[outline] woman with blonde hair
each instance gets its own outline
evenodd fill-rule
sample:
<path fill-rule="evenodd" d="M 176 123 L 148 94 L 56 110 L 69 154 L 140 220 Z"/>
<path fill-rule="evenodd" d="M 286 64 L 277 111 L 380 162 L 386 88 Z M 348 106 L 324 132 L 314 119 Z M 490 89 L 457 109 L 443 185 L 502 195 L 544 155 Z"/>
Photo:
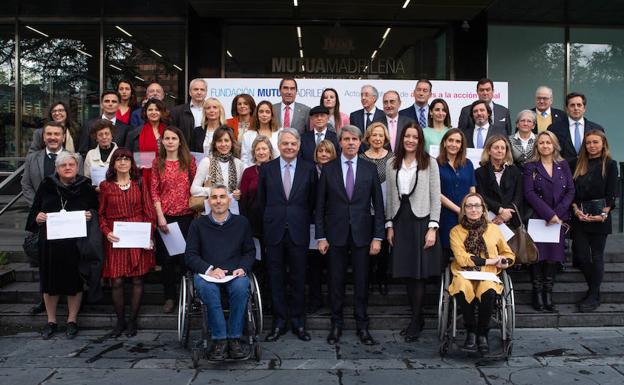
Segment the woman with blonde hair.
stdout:
<path fill-rule="evenodd" d="M 189 145 L 191 151 L 204 153 L 205 156 L 209 156 L 213 135 L 216 129 L 225 124 L 225 109 L 219 100 L 213 97 L 208 97 L 203 104 L 201 127 L 195 127 L 191 135 L 190 146 Z"/>

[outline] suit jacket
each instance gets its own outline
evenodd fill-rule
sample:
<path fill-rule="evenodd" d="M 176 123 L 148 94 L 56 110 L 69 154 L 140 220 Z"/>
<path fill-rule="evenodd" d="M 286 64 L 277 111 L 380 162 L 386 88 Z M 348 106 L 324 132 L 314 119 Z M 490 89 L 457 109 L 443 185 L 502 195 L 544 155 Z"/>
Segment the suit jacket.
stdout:
<path fill-rule="evenodd" d="M 43 128 L 38 128 L 33 131 L 33 135 L 31 144 L 28 150 L 29 154 L 33 152 L 39 151 L 45 148 L 45 144 L 42 136 L 43 132 Z M 75 147 L 73 139 L 68 129 L 66 133 L 65 143 L 62 146 L 71 152 L 75 152 Z"/>
<path fill-rule="evenodd" d="M 290 127 L 296 129 L 301 134 L 302 134 L 309 129 L 309 118 L 310 107 L 300 103 L 295 102 L 292 111 L 294 111 L 294 115 L 291 115 Z M 283 127 L 283 124 L 281 120 L 281 111 L 282 103 L 274 103 L 273 106 L 273 112 L 276 117 L 279 129 Z"/>
<path fill-rule="evenodd" d="M 552 124 L 553 124 L 560 121 L 567 121 L 567 114 L 563 111 L 559 109 L 553 108 L 551 107 Z M 538 130 L 537 123 L 533 131 L 536 135 L 538 132 Z M 538 113 L 536 107 L 531 108 L 531 110 L 537 114 Z"/>
<path fill-rule="evenodd" d="M 343 178 L 341 159 L 340 157 L 323 166 L 317 191 L 315 217 L 316 232 L 315 233 L 316 239 L 326 239 L 331 246 L 348 246 L 349 231 L 356 247 L 364 247 L 369 246 L 373 238 L 384 239 L 385 235 L 384 222 L 384 212 L 381 186 L 379 182 L 376 166 L 372 163 L 358 157 L 354 158 L 357 163 L 354 191 L 351 201 L 348 199 Z M 375 215 L 371 215 L 371 204 Z"/>
<path fill-rule="evenodd" d="M 21 185 L 24 196 L 29 205 L 32 205 L 37 189 L 45 177 L 44 172 L 44 159 L 46 156 L 46 150 L 45 149 L 30 153 L 26 156 L 25 169 L 21 181 Z M 83 163 L 80 157 L 78 167 L 78 174 L 82 174 L 83 168 Z"/>
<path fill-rule="evenodd" d="M 523 198 L 522 175 L 518 167 L 514 165 L 507 165 L 501 178 L 500 185 L 497 183 L 492 164 L 489 162 L 475 171 L 475 176 L 477 184 L 476 189 L 478 193 L 482 195 L 486 203 L 488 209 L 497 215 L 500 208 L 514 209 L 514 204 L 520 211 L 522 208 Z M 510 222 L 512 228 L 518 227 L 520 223 L 515 215 Z M 519 213 L 521 217 L 523 213 Z"/>
<path fill-rule="evenodd" d="M 306 131 L 301 137 L 301 145 L 299 153 L 299 157 L 309 162 L 314 163 L 314 156 L 316 148 L 316 131 Z M 331 141 L 334 146 L 336 150 L 337 156 L 340 156 L 340 149 L 336 133 L 328 129 L 325 134 L 325 140 Z"/>
<path fill-rule="evenodd" d="M 418 119 L 414 105 L 414 103 L 413 102 L 410 106 L 404 109 L 399 111 L 399 116 L 402 116 L 412 120 L 413 121 L 418 123 Z"/>
<path fill-rule="evenodd" d="M 170 110 L 171 118 L 171 125 L 178 127 L 182 132 L 186 140 L 190 147 L 191 134 L 195 126 L 195 120 L 190 108 L 190 102 L 175 106 Z"/>
<path fill-rule="evenodd" d="M 556 135 L 561 147 L 560 155 L 570 163 L 574 162 L 578 156 L 574 146 L 573 139 L 570 134 L 569 127 L 569 123 L 568 119 L 551 124 L 547 129 Z M 585 133 L 591 130 L 599 130 L 604 132 L 604 128 L 598 124 L 590 121 L 588 119 L 584 118 L 585 125 L 584 130 Z"/>
<path fill-rule="evenodd" d="M 533 209 L 533 213 L 532 217 L 549 221 L 555 214 L 562 220 L 566 220 L 570 219 L 570 207 L 574 198 L 575 192 L 574 183 L 570 169 L 567 162 L 553 163 L 552 177 L 550 177 L 540 161 L 525 163 L 523 180 L 524 190 L 524 195 L 527 201 Z M 554 206 L 550 206 L 547 202 L 555 202 Z"/>
<path fill-rule="evenodd" d="M 141 127 L 145 124 L 141 116 L 142 114 L 142 108 L 136 108 L 132 113 L 131 115 L 130 124 L 132 127 Z"/>
<path fill-rule="evenodd" d="M 494 125 L 490 125 L 485 139 L 484 137 L 484 145 L 486 141 L 486 140 L 492 136 L 496 134 L 503 135 L 501 136 L 508 137 L 506 133 L 502 128 L 493 126 Z M 474 130 L 474 126 L 465 131 L 464 132 L 466 137 L 467 145 L 468 148 L 475 148 L 475 145 L 473 140 Z"/>
<path fill-rule="evenodd" d="M 84 157 L 87 152 L 95 147 L 97 143 L 90 135 L 92 127 L 96 121 L 101 119 L 102 116 L 86 121 L 81 132 L 80 141 L 78 152 Z M 113 137 L 112 141 L 116 143 L 120 147 L 125 147 L 128 133 L 132 131 L 132 127 L 124 123 L 117 119 L 114 125 L 115 129 L 113 133 Z"/>
<path fill-rule="evenodd" d="M 355 126 L 359 128 L 364 135 L 367 127 L 364 120 L 364 109 L 359 110 L 355 111 L 350 114 L 350 124 Z M 375 112 L 373 116 L 371 116 L 371 122 L 378 121 L 385 118 L 385 115 L 382 109 L 376 108 Z"/>
<path fill-rule="evenodd" d="M 493 103 L 494 109 L 493 114 L 495 115 L 491 125 L 503 132 L 505 136 L 511 135 L 512 131 L 509 110 L 505 107 L 499 104 Z M 468 130 L 474 128 L 474 124 L 471 117 L 471 105 L 467 105 L 462 108 L 458 123 L 458 128 L 462 130 L 468 136 Z"/>
<path fill-rule="evenodd" d="M 129 132 L 127 136 L 127 140 L 125 146 L 127 148 L 132 152 L 138 152 L 139 150 L 139 138 L 141 131 L 143 127 L 141 126 L 139 127 L 135 127 Z M 193 149 L 190 150 L 193 151 Z"/>
<path fill-rule="evenodd" d="M 395 149 L 398 145 L 402 131 L 410 124 L 417 121 L 413 119 L 405 116 L 398 115 L 397 120 L 397 130 L 395 142 L 394 147 Z M 387 115 L 383 115 L 383 117 L 373 121 L 376 122 L 380 122 L 384 124 L 389 131 L 389 123 Z"/>
<path fill-rule="evenodd" d="M 261 165 L 258 185 L 257 200 L 263 219 L 264 239 L 267 245 L 271 246 L 278 245 L 282 240 L 287 228 L 291 239 L 296 245 L 309 245 L 310 227 L 315 201 L 316 183 L 317 175 L 315 165 L 299 158 L 296 163 L 296 167 L 290 194 L 287 199 L 284 192 L 280 165 L 280 157 Z"/>

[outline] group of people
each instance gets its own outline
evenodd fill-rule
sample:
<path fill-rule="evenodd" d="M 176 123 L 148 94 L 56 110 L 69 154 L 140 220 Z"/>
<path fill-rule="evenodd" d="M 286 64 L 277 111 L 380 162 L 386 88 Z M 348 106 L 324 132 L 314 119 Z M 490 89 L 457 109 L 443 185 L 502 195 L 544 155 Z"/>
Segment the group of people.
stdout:
<path fill-rule="evenodd" d="M 67 336 L 78 333 L 77 316 L 85 283 L 80 274 L 80 263 L 84 258 L 85 242 L 78 239 L 46 240 L 46 213 L 84 210 L 88 224 L 96 221 L 102 235 L 103 263 L 101 277 L 110 282 L 117 322 L 110 336 L 136 335 L 145 274 L 159 265 L 164 289 L 164 313 L 173 312 L 179 275 L 190 269 L 198 294 L 209 309 L 207 320 L 214 342 L 209 355 L 214 360 L 244 356 L 240 343 L 250 272 L 264 276 L 263 288 L 270 293 L 273 322 L 265 341 L 276 341 L 290 329 L 301 341 L 310 341 L 305 318 L 324 304 L 321 285 L 326 276 L 331 322 L 327 343 L 339 343 L 343 330 L 347 268 L 351 264 L 357 337 L 366 345 L 377 343 L 369 331 L 368 294 L 373 288 L 386 295 L 389 276 L 405 280 L 412 318 L 402 334 L 409 343 L 417 340 L 424 326 L 423 308 L 426 282 L 439 276 L 449 264 L 453 276 L 449 291 L 458 301 L 467 331 L 464 350 L 488 352 L 488 327 L 496 296 L 502 292 L 502 285 L 491 281 L 469 281 L 460 274 L 468 269 L 500 273 L 516 260 L 497 225 L 505 224 L 514 230 L 531 218 L 562 225 L 559 243 L 538 243 L 539 261 L 530 265 L 534 308 L 539 311 L 556 311 L 552 296 L 556 273 L 563 262 L 566 236 L 573 238 L 573 263 L 582 270 L 588 285 L 587 297 L 579 304 L 579 311 L 591 311 L 599 307 L 606 237 L 611 231 L 611 212 L 615 202 L 617 171 L 602 127 L 585 119 L 586 97 L 578 92 L 566 95 L 566 112 L 552 108 L 552 90 L 545 86 L 536 90 L 536 107 L 519 112 L 513 134 L 508 109 L 492 102 L 494 83 L 486 78 L 476 83 L 479 99 L 462 109 L 458 128 L 452 128 L 449 107 L 444 99 L 431 100 L 432 83 L 424 79 L 415 83 L 414 103 L 401 111 L 400 93 L 391 90 L 382 94 L 383 109 L 377 108 L 378 91 L 372 84 L 361 87 L 362 109 L 346 115 L 341 109 L 337 90 L 325 88 L 318 105 L 312 108 L 296 102 L 297 81 L 286 77 L 280 83 L 281 102 L 274 104 L 242 94 L 233 98 L 230 120 L 218 99 L 206 97 L 206 82 L 199 78 L 190 82 L 190 101 L 168 111 L 163 102 L 164 92 L 158 83 L 149 84 L 143 105 L 138 109 L 132 83 L 121 80 L 117 89 L 101 95 L 102 116 L 85 123 L 75 147 L 72 135 L 76 134 L 65 103 L 52 105 L 49 120 L 34 136 L 22 183 L 25 197 L 32 206 L 26 229 L 39 235 L 41 289 L 48 320 L 42 334 L 48 339 L 57 331 L 56 306 L 60 295 L 68 295 Z M 115 221 L 151 222 L 155 241 L 145 249 L 113 247 L 120 237 L 113 230 Z M 161 238 L 177 226 L 186 240 L 186 253 L 170 256 Z M 224 285 L 229 296 L 230 314 L 226 324 L 218 294 Z M 132 281 L 130 315 L 125 316 L 124 279 Z M 467 156 L 467 148 L 482 149 L 480 161 L 474 165 Z M 229 274 L 236 278 L 224 283 L 208 282 L 202 274 L 219 280 Z M 105 179 L 96 186 L 88 176 L 105 171 Z M 429 155 L 431 145 L 439 146 L 437 158 Z M 89 225 L 88 243 L 93 247 L 94 233 Z M 310 249 L 311 236 L 317 249 Z"/>

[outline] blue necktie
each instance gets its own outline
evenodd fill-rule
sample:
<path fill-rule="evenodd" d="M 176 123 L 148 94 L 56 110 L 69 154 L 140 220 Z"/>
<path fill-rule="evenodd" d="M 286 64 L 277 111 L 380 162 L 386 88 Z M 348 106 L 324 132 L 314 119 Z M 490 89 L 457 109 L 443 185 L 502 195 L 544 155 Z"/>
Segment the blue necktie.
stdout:
<path fill-rule="evenodd" d="M 575 122 L 574 139 L 574 146 L 577 154 L 579 153 L 581 145 L 580 125 L 581 124 L 577 121 Z"/>
<path fill-rule="evenodd" d="M 424 110 L 426 110 L 422 106 L 419 110 L 419 123 L 421 127 L 422 128 L 428 127 L 427 126 L 427 121 L 425 117 Z"/>
<path fill-rule="evenodd" d="M 477 130 L 477 147 L 475 147 L 479 149 L 483 148 L 484 143 L 483 142 L 483 127 L 478 127 Z"/>
<path fill-rule="evenodd" d="M 546 111 L 542 111 L 544 112 L 541 112 L 542 117 L 545 118 L 549 115 L 548 114 Z"/>

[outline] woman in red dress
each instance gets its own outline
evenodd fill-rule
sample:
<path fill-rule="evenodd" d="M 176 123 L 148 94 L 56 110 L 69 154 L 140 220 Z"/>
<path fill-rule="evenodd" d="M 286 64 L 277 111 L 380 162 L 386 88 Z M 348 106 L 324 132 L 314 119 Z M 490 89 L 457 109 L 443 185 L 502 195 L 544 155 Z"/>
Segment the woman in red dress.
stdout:
<path fill-rule="evenodd" d="M 120 96 L 120 101 L 118 110 L 116 114 L 116 119 L 126 124 L 130 124 L 130 120 L 132 112 L 137 106 L 137 100 L 135 90 L 132 84 L 129 80 L 121 79 L 117 84 L 117 91 Z M 124 143 L 123 143 L 118 144 L 123 147 Z"/>
<path fill-rule="evenodd" d="M 193 212 L 189 207 L 190 187 L 196 172 L 195 158 L 191 155 L 185 139 L 180 129 L 169 125 L 164 131 L 160 145 L 159 155 L 152 163 L 151 194 L 156 213 L 158 229 L 164 233 L 170 232 L 168 226 L 176 221 L 183 235 L 186 239 L 187 232 L 193 217 Z M 173 312 L 176 295 L 176 284 L 179 279 L 178 267 L 183 270 L 183 254 L 173 255 L 169 254 L 159 234 L 156 238 L 156 250 L 158 262 L 162 267 L 162 280 L 164 288 L 165 301 L 162 312 L 169 313 Z"/>
<path fill-rule="evenodd" d="M 154 265 L 154 256 L 153 249 L 126 248 L 112 248 L 113 243 L 119 241 L 118 237 L 112 232 L 116 221 L 127 222 L 151 222 L 154 229 L 154 215 L 153 206 L 149 193 L 149 187 L 141 182 L 140 175 L 130 151 L 125 148 L 119 148 L 112 154 L 105 181 L 100 184 L 99 224 L 102 231 L 107 240 L 105 244 L 105 255 L 102 276 L 112 280 L 112 298 L 117 318 L 117 324 L 109 336 L 118 337 L 126 329 L 126 336 L 135 336 L 137 331 L 137 316 L 139 312 L 143 290 L 143 277 Z M 124 277 L 132 278 L 131 314 L 126 325 L 124 314 Z"/>

